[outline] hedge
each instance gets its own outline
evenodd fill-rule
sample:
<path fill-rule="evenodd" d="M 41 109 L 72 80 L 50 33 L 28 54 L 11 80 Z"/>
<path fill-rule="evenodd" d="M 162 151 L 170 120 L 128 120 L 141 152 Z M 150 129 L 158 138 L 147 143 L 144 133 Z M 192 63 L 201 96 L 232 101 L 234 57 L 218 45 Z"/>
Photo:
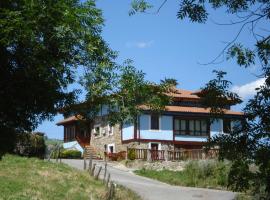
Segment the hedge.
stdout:
<path fill-rule="evenodd" d="M 82 157 L 82 153 L 80 151 L 76 150 L 66 149 L 67 150 L 63 150 L 60 155 L 62 159 L 63 158 L 67 158 L 74 159 L 78 158 L 77 159 Z"/>
<path fill-rule="evenodd" d="M 80 151 L 71 149 L 65 149 L 61 148 L 60 151 L 60 153 L 59 158 L 70 159 L 80 159 L 82 157 L 82 153 Z M 58 155 L 58 151 L 54 151 L 51 156 L 51 158 L 52 158 L 56 159 Z"/>

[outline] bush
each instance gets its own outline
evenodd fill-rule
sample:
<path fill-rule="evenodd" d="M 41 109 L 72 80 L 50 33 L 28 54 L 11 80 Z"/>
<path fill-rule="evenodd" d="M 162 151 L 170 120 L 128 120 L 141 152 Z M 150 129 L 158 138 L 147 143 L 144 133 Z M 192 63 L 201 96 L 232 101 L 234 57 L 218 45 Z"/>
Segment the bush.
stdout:
<path fill-rule="evenodd" d="M 80 151 L 76 150 L 66 149 L 67 150 L 62 150 L 64 151 L 60 152 L 60 156 L 61 158 L 72 159 L 78 159 L 82 157 L 82 153 Z"/>
<path fill-rule="evenodd" d="M 126 157 L 126 151 L 120 151 L 122 152 L 114 153 L 105 153 L 105 156 L 108 157 L 109 160 L 116 161 L 120 161 L 125 159 Z"/>
<path fill-rule="evenodd" d="M 215 188 L 222 189 L 227 188 L 228 182 L 228 176 L 231 165 L 229 162 L 222 162 L 211 160 L 207 160 L 203 161 L 191 161 L 186 164 L 184 171 L 177 171 L 163 170 L 159 171 L 146 169 L 135 171 L 136 174 L 152 178 L 171 184 L 175 185 L 179 185 L 193 187 Z"/>
<path fill-rule="evenodd" d="M 36 132 L 38 133 L 25 133 L 17 134 L 16 137 L 16 142 L 15 147 L 13 151 L 14 153 L 22 156 L 33 157 L 37 157 L 43 159 L 44 159 L 46 147 L 45 143 L 44 134 L 42 133 Z"/>
<path fill-rule="evenodd" d="M 136 154 L 135 149 L 129 149 L 128 152 L 128 159 L 131 160 L 135 160 L 136 156 Z"/>

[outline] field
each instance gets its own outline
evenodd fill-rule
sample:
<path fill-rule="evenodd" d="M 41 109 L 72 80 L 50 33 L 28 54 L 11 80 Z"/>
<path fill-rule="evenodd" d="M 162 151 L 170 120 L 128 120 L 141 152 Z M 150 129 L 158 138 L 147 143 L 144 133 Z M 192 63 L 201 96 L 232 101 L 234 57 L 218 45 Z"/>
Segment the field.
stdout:
<path fill-rule="evenodd" d="M 7 199 L 26 200 L 33 199 L 52 200 L 50 199 L 58 200 L 62 199 L 73 200 L 106 199 L 106 194 L 107 190 L 101 181 L 97 181 L 90 177 L 88 173 L 74 169 L 64 164 L 59 164 L 41 160 L 34 158 L 28 158 L 9 155 L 5 155 L 0 163 L 0 199 Z M 115 199 L 122 200 L 134 200 L 140 198 L 130 190 L 118 186 L 116 189 L 116 195 Z"/>

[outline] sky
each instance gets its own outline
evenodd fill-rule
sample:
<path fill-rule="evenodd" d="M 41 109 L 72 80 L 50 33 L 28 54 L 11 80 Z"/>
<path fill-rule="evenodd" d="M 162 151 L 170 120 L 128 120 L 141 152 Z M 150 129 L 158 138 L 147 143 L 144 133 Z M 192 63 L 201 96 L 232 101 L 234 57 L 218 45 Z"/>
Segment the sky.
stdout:
<path fill-rule="evenodd" d="M 264 80 L 257 77 L 256 74 L 259 74 L 260 66 L 254 65 L 247 69 L 239 67 L 233 60 L 225 60 L 219 64 L 211 65 L 203 65 L 200 63 L 207 63 L 211 61 L 220 53 L 227 43 L 233 39 L 239 30 L 239 25 L 231 26 L 226 26 L 218 25 L 214 22 L 223 23 L 227 23 L 236 18 L 228 14 L 223 9 L 215 11 L 210 10 L 209 19 L 205 24 L 192 23 L 187 20 L 179 21 L 176 16 L 178 6 L 178 1 L 168 1 L 162 8 L 158 14 L 138 14 L 131 16 L 127 15 L 130 8 L 130 1 L 126 0 L 108 1 L 110 0 L 98 0 L 97 5 L 103 12 L 103 16 L 105 20 L 102 36 L 112 49 L 118 52 L 117 62 L 122 63 L 127 59 L 132 59 L 136 68 L 141 70 L 146 73 L 146 79 L 151 81 L 158 82 L 162 79 L 167 78 L 175 78 L 179 83 L 178 88 L 190 90 L 197 90 L 214 77 L 213 71 L 214 69 L 226 71 L 228 73 L 226 78 L 232 82 L 232 90 L 240 95 L 245 102 L 241 105 L 234 107 L 235 110 L 241 110 L 245 103 L 256 91 L 253 89 L 264 83 Z M 53 121 L 45 121 L 39 125 L 36 131 L 45 132 L 49 138 L 63 139 L 63 128 L 54 124 L 64 118 L 58 114 Z M 255 41 L 249 30 L 245 29 L 236 42 L 241 42 L 251 48 Z M 158 6 L 162 1 L 156 0 L 154 5 Z M 75 84 L 72 88 L 77 87 Z"/>

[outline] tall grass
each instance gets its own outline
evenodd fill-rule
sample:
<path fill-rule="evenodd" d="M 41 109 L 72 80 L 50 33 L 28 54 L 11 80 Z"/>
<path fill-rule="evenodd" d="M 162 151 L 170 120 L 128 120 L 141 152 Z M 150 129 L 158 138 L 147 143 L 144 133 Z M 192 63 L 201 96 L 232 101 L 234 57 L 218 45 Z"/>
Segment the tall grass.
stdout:
<path fill-rule="evenodd" d="M 162 181 L 170 184 L 177 185 L 193 187 L 211 188 L 220 189 L 226 189 L 227 185 L 228 175 L 230 167 L 230 162 L 221 162 L 213 160 L 209 160 L 207 161 L 190 161 L 185 167 L 184 171 L 177 171 L 163 170 L 159 171 L 144 169 L 138 170 L 134 172 L 137 174 L 143 176 L 148 177 Z"/>
<path fill-rule="evenodd" d="M 102 181 L 97 181 L 86 172 L 80 171 L 63 164 L 53 163 L 34 158 L 29 158 L 10 155 L 5 155 L 0 163 L 0 200 L 5 199 L 28 200 L 32 199 L 47 200 L 60 200 L 64 199 L 75 200 L 89 200 L 90 198 L 98 200 L 99 199 L 105 199 L 107 191 Z M 136 194 L 122 187 L 116 187 L 116 195 L 115 199 L 122 200 L 134 200 L 139 198 Z"/>

